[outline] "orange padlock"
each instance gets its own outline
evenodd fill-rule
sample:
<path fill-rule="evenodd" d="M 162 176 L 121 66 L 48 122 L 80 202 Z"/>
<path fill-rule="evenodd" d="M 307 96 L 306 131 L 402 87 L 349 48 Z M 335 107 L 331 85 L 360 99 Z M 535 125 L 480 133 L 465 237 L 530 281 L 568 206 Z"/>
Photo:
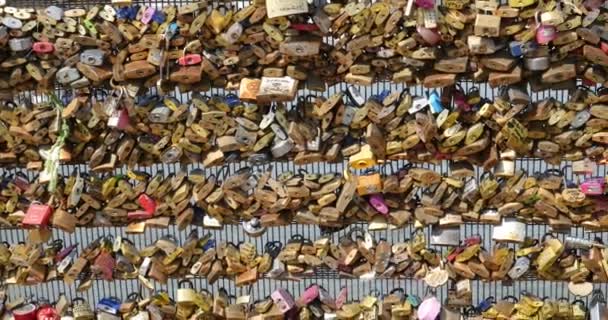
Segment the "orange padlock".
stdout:
<path fill-rule="evenodd" d="M 357 177 L 357 192 L 359 196 L 361 196 L 378 193 L 382 193 L 382 180 L 380 174 L 376 172 L 369 172 L 369 171 L 365 174 Z"/>

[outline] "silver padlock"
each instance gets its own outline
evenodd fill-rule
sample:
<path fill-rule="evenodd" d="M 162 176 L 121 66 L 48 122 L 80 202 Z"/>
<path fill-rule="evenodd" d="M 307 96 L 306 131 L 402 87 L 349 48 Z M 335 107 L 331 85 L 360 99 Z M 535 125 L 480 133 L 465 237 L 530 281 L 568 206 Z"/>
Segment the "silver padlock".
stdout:
<path fill-rule="evenodd" d="M 344 112 L 342 118 L 342 125 L 348 126 L 351 124 L 354 117 L 357 111 L 358 110 L 354 107 L 346 105 L 345 107 L 344 105 Z"/>
<path fill-rule="evenodd" d="M 597 289 L 592 292 L 592 298 L 589 309 L 589 320 L 604 320 L 608 312 L 606 305 L 606 301 L 604 296 L 601 290 Z"/>
<path fill-rule="evenodd" d="M 589 119 L 591 115 L 589 111 L 585 109 L 578 112 L 573 120 L 571 121 L 570 126 L 572 129 L 576 129 L 581 127 L 586 124 Z"/>
<path fill-rule="evenodd" d="M 321 132 L 320 128 L 317 128 L 317 135 L 311 140 L 307 141 L 307 150 L 311 151 L 316 152 L 320 150 L 321 138 Z"/>
<path fill-rule="evenodd" d="M 64 67 L 57 71 L 56 76 L 57 81 L 62 84 L 68 84 L 73 82 L 79 79 L 80 78 L 80 74 L 76 68 L 70 67 Z"/>
<path fill-rule="evenodd" d="M 513 266 L 509 271 L 508 274 L 511 279 L 518 279 L 524 275 L 529 269 L 530 265 L 530 261 L 529 258 L 525 257 L 518 257 Z"/>
<path fill-rule="evenodd" d="M 98 49 L 87 49 L 82 52 L 80 56 L 80 61 L 84 64 L 95 66 L 99 66 L 103 65 L 104 57 L 104 53 L 102 50 Z"/>
<path fill-rule="evenodd" d="M 2 20 L 2 24 L 11 29 L 20 29 L 23 25 L 22 21 L 11 16 L 5 16 Z"/>
<path fill-rule="evenodd" d="M 456 243 L 460 243 L 460 227 L 440 228 L 436 226 L 433 226 L 432 230 L 431 239 L 431 244 L 441 246 L 452 246 Z"/>
<path fill-rule="evenodd" d="M 45 14 L 56 21 L 58 21 L 62 20 L 64 14 L 64 10 L 62 8 L 55 6 L 50 6 L 45 9 Z"/>
<path fill-rule="evenodd" d="M 419 96 L 414 98 L 412 102 L 412 106 L 408 111 L 408 113 L 413 114 L 415 114 L 429 105 L 429 101 L 426 97 L 422 96 Z"/>
<path fill-rule="evenodd" d="M 91 84 L 88 78 L 84 77 L 81 78 L 70 83 L 70 87 L 74 89 L 78 89 L 86 87 L 90 85 Z"/>
<path fill-rule="evenodd" d="M 237 22 L 236 22 L 230 26 L 222 36 L 226 42 L 230 44 L 234 44 L 241 36 L 243 32 L 243 27 L 241 23 Z"/>
<path fill-rule="evenodd" d="M 164 106 L 158 106 L 156 107 L 150 111 L 149 116 L 149 120 L 154 123 L 167 123 L 171 114 L 171 110 L 168 107 Z"/>
<path fill-rule="evenodd" d="M 255 154 L 251 154 L 248 158 L 249 165 L 250 164 L 254 166 L 261 165 L 268 163 L 270 160 L 270 158 L 268 154 L 264 153 L 257 153 Z"/>
<path fill-rule="evenodd" d="M 5 41 L 8 39 L 8 29 L 7 27 L 3 25 L 4 26 L 0 26 L 0 41 L 4 42 Z"/>
<path fill-rule="evenodd" d="M 467 200 L 473 203 L 476 201 L 479 196 L 479 190 L 478 184 L 476 178 L 472 178 L 468 180 L 467 181 L 464 187 L 462 197 Z"/>
<path fill-rule="evenodd" d="M 355 86 L 351 85 L 347 89 L 346 93 L 352 103 L 359 107 L 363 106 L 364 103 L 365 105 L 366 100 L 362 94 L 360 92 Z"/>
<path fill-rule="evenodd" d="M 274 133 L 277 138 L 283 140 L 287 138 L 287 136 L 283 129 L 282 128 L 278 123 L 272 123 L 271 125 L 271 129 Z"/>
<path fill-rule="evenodd" d="M 31 50 L 33 44 L 31 36 L 26 38 L 15 38 L 11 39 L 8 41 L 10 49 L 15 52 Z"/>
<path fill-rule="evenodd" d="M 255 144 L 257 135 L 256 132 L 250 131 L 249 131 L 241 126 L 238 126 L 235 134 L 235 138 L 238 143 L 245 146 L 250 146 L 254 144 Z"/>
<path fill-rule="evenodd" d="M 271 152 L 274 158 L 280 158 L 282 157 L 291 151 L 295 145 L 293 141 L 290 138 L 282 140 L 280 139 L 275 139 L 275 141 L 271 149 Z"/>

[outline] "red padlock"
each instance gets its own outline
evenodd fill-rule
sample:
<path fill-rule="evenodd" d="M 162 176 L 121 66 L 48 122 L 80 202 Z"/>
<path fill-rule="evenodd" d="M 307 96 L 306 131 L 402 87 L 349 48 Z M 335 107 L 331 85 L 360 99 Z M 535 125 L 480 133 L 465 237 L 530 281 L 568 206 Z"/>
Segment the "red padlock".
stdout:
<path fill-rule="evenodd" d="M 110 253 L 106 251 L 102 251 L 96 258 L 92 267 L 96 272 L 100 274 L 100 278 L 107 280 L 113 280 L 113 272 L 116 264 L 115 260 Z"/>
<path fill-rule="evenodd" d="M 37 313 L 37 320 L 60 320 L 61 318 L 57 312 L 56 309 L 51 306 L 47 304 L 39 308 L 38 312 Z"/>
<path fill-rule="evenodd" d="M 154 214 L 156 210 L 157 205 L 155 200 L 146 194 L 144 193 L 138 197 L 138 202 L 141 207 L 147 212 L 151 214 Z"/>
<path fill-rule="evenodd" d="M 22 221 L 23 226 L 28 227 L 44 227 L 48 226 L 53 210 L 50 206 L 46 204 L 32 203 L 29 207 Z"/>
<path fill-rule="evenodd" d="M 178 59 L 178 63 L 182 66 L 187 66 L 199 64 L 203 61 L 201 55 L 197 54 L 189 54 L 183 56 Z"/>
<path fill-rule="evenodd" d="M 38 308 L 36 304 L 31 303 L 29 303 L 12 310 L 13 316 L 15 320 L 36 320 L 37 312 Z"/>
<path fill-rule="evenodd" d="M 290 25 L 291 28 L 299 31 L 310 32 L 316 31 L 320 29 L 319 28 L 316 24 L 298 23 L 296 23 Z"/>
<path fill-rule="evenodd" d="M 130 121 L 129 119 L 129 115 L 127 109 L 123 108 L 119 109 L 114 110 L 108 120 L 108 126 L 111 127 L 118 128 L 116 129 L 122 130 L 126 129 L 129 125 Z"/>
<path fill-rule="evenodd" d="M 41 54 L 46 54 L 51 53 L 54 51 L 54 47 L 53 43 L 49 42 L 37 42 L 33 44 L 32 49 L 35 52 Z"/>
<path fill-rule="evenodd" d="M 127 216 L 129 220 L 143 220 L 151 218 L 153 215 L 153 213 L 151 212 L 146 211 L 142 210 L 138 210 L 134 211 L 128 212 Z"/>

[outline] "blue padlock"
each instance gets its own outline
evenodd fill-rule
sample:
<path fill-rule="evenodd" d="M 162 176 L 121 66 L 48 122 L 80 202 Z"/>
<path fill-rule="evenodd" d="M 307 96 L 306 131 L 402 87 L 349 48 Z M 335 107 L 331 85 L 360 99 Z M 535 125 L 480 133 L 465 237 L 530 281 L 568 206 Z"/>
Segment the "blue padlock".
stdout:
<path fill-rule="evenodd" d="M 237 95 L 233 94 L 229 94 L 224 97 L 225 101 L 229 107 L 233 108 L 241 104 L 241 102 Z"/>
<path fill-rule="evenodd" d="M 510 54 L 515 57 L 520 57 L 524 54 L 524 50 L 522 45 L 523 44 L 517 41 L 513 41 L 509 43 Z"/>
<path fill-rule="evenodd" d="M 152 21 L 157 22 L 155 23 L 161 24 L 165 22 L 166 18 L 166 17 L 165 13 L 159 10 L 157 10 L 154 14 L 152 18 Z"/>
<path fill-rule="evenodd" d="M 105 297 L 107 298 L 102 298 L 97 304 L 96 308 L 97 310 L 112 314 L 118 314 L 120 310 L 121 302 L 118 298 L 114 297 Z"/>
<path fill-rule="evenodd" d="M 171 39 L 178 33 L 179 29 L 179 28 L 176 22 L 173 22 L 168 25 L 166 30 L 165 31 L 165 36 L 167 40 L 169 40 Z"/>
<path fill-rule="evenodd" d="M 436 114 L 441 112 L 445 109 L 444 108 L 441 102 L 441 98 L 440 97 L 436 91 L 434 91 L 430 94 L 429 98 L 429 102 L 432 114 Z"/>
<path fill-rule="evenodd" d="M 203 247 L 203 251 L 207 251 L 208 250 L 216 247 L 216 241 L 213 239 L 209 239 Z"/>
<path fill-rule="evenodd" d="M 493 296 L 491 296 L 486 299 L 480 302 L 476 308 L 478 311 L 483 312 L 487 311 L 495 302 L 495 300 Z"/>
<path fill-rule="evenodd" d="M 417 308 L 421 303 L 421 299 L 417 295 L 409 294 L 406 299 L 412 306 L 413 308 Z"/>

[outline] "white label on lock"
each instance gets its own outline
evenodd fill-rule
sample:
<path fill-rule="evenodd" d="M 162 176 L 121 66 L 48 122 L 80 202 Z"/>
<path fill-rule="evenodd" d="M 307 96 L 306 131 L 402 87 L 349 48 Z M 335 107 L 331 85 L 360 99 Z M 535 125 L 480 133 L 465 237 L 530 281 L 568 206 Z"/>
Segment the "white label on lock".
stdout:
<path fill-rule="evenodd" d="M 272 18 L 297 14 L 306 13 L 308 12 L 308 0 L 266 0 L 266 4 L 267 14 L 269 18 Z"/>
<path fill-rule="evenodd" d="M 423 109 L 429 105 L 429 102 L 427 98 L 425 97 L 417 97 L 413 100 L 412 105 L 412 106 L 408 111 L 409 114 L 414 114 L 418 112 Z"/>

